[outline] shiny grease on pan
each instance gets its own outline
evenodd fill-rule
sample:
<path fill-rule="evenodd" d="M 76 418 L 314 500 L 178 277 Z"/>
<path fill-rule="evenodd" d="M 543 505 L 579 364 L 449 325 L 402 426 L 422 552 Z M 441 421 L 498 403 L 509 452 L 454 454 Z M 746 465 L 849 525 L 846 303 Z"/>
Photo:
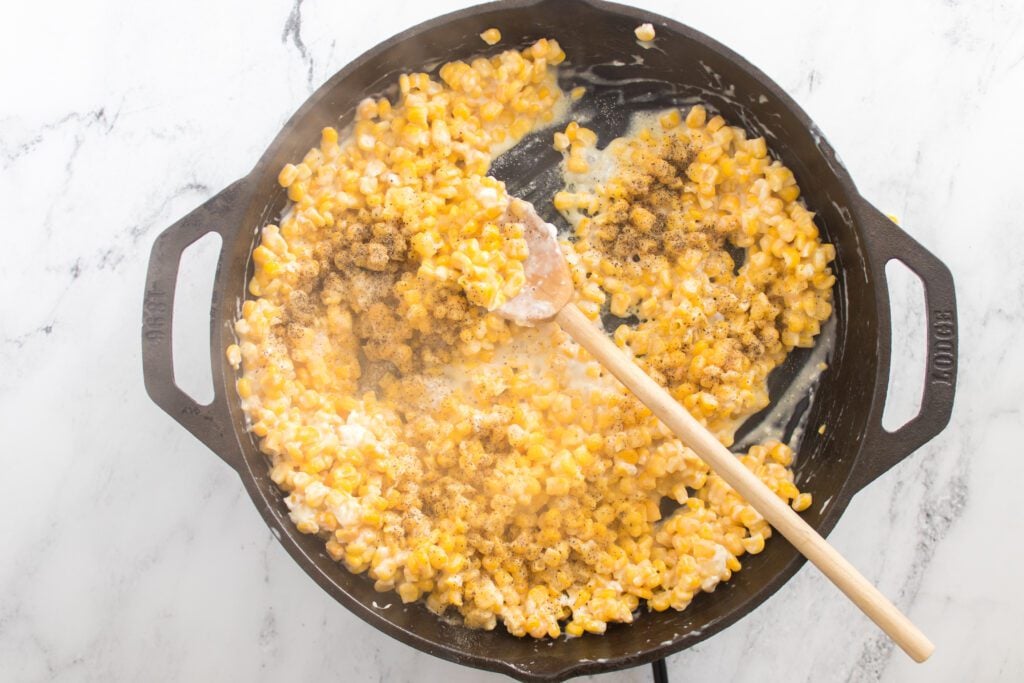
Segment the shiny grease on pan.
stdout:
<path fill-rule="evenodd" d="M 701 103 L 713 114 L 719 112 L 714 102 L 721 99 L 735 104 L 735 89 L 708 67 L 704 65 L 715 90 L 695 86 L 683 88 L 660 79 L 645 77 L 622 77 L 622 67 L 643 65 L 643 56 L 635 55 L 632 63 L 614 61 L 582 67 L 567 64 L 559 67 L 559 83 L 565 93 L 581 85 L 587 90 L 580 100 L 572 103 L 567 117 L 598 133 L 598 148 L 603 149 L 614 139 L 629 134 L 636 121 L 653 112 L 673 107 L 685 109 Z M 832 356 L 836 339 L 837 313 L 833 312 L 810 349 L 796 348 L 788 354 L 785 361 L 771 372 L 768 378 L 770 405 L 744 420 L 737 430 L 733 450 L 739 452 L 768 439 L 779 439 L 798 453 L 807 429 L 818 429 L 819 425 L 807 425 L 821 376 Z M 509 193 L 533 203 L 540 215 L 557 227 L 562 235 L 571 234 L 570 224 L 553 208 L 552 198 L 565 184 L 561 154 L 552 148 L 552 133 L 565 126 L 557 122 L 528 135 L 515 146 L 494 160 L 489 173 L 505 182 Z M 740 125 L 749 132 L 777 139 L 760 119 L 743 114 L 740 123 L 729 121 L 730 125 Z M 612 333 L 620 321 L 606 320 L 605 331 Z M 733 255 L 740 266 L 746 251 L 738 248 Z"/>

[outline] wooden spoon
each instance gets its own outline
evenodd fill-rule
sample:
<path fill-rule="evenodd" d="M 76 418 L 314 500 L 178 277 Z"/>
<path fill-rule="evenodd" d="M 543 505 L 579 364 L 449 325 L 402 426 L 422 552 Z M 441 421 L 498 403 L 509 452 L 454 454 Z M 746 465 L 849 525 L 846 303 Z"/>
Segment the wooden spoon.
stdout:
<path fill-rule="evenodd" d="M 541 220 L 530 203 L 514 198 L 509 209 L 510 217 L 524 223 L 529 255 L 524 265 L 527 283 L 519 294 L 497 310 L 498 314 L 520 324 L 529 325 L 553 320 L 617 378 L 690 448 L 812 563 L 816 566 L 899 646 L 916 661 L 923 662 L 933 653 L 934 646 L 922 632 L 806 522 L 748 469 L 661 386 L 654 381 L 605 335 L 571 300 L 574 289 L 570 273 L 557 240 L 555 227 Z"/>

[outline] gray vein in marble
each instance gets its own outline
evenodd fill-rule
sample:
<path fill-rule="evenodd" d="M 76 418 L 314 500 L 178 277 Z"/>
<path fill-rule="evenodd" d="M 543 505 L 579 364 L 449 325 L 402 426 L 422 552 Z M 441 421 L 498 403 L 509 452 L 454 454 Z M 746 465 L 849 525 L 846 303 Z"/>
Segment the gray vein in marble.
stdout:
<path fill-rule="evenodd" d="M 112 131 L 120 115 L 120 108 L 112 115 L 108 115 L 106 106 L 83 112 L 72 112 L 62 117 L 56 121 L 44 124 L 25 141 L 7 145 L 0 136 L 0 157 L 4 162 L 0 170 L 5 170 L 20 158 L 29 154 L 45 140 L 48 135 L 69 125 L 84 129 L 90 129 L 98 127 L 102 134 L 107 134 Z M 8 121 L 2 120 L 0 126 Z"/>
<path fill-rule="evenodd" d="M 1007 74 L 1023 63 L 1024 63 L 1024 53 L 1020 53 L 1022 54 L 1015 60 L 1005 69 L 1004 74 Z"/>
<path fill-rule="evenodd" d="M 302 7 L 304 0 L 295 0 L 286 21 L 281 36 L 281 42 L 286 44 L 290 41 L 298 51 L 302 61 L 306 64 L 307 72 L 306 77 L 308 88 L 312 91 L 314 66 L 313 59 L 302 38 Z"/>
<path fill-rule="evenodd" d="M 19 349 L 23 347 L 28 342 L 41 335 L 47 336 L 52 334 L 55 322 L 51 322 L 24 333 L 13 337 L 3 337 L 3 344 L 12 345 Z"/>
<path fill-rule="evenodd" d="M 99 132 L 100 137 L 106 137 L 113 131 L 120 116 L 120 107 L 112 114 L 107 113 L 107 106 L 83 112 L 72 112 L 51 123 L 44 124 L 28 140 L 16 144 L 11 148 L 2 148 L 3 144 L 0 140 L 0 156 L 5 160 L 0 170 L 5 170 L 20 159 L 32 154 L 47 137 L 58 131 L 69 128 L 74 131 L 70 151 L 66 154 L 61 182 L 53 194 L 56 198 L 65 196 L 74 179 L 74 166 L 88 135 L 95 131 Z M 43 223 L 44 232 L 49 237 L 54 233 L 54 214 L 60 210 L 58 201 L 47 202 Z"/>
<path fill-rule="evenodd" d="M 268 649 L 276 643 L 278 635 L 276 618 L 272 607 L 268 607 L 265 613 L 258 636 L 258 643 L 262 649 Z"/>
<path fill-rule="evenodd" d="M 14 560 L 15 571 L 13 580 L 3 587 L 2 595 L 17 595 L 28 582 L 44 560 L 46 552 L 56 544 L 60 533 L 60 526 L 56 519 L 51 519 L 44 530 L 35 538 L 36 546 L 36 552 L 18 557 Z M 23 614 L 23 605 L 15 601 L 6 602 L 0 602 L 0 637 L 4 636 L 18 619 L 29 620 L 31 616 Z M 44 653 L 46 648 L 41 648 Z"/>
<path fill-rule="evenodd" d="M 958 455 L 955 471 L 949 482 L 937 483 L 935 460 L 938 454 L 929 453 L 924 456 L 920 468 L 924 473 L 923 479 L 924 495 L 916 524 L 917 540 L 912 563 L 894 602 L 905 609 L 914 603 L 924 577 L 938 546 L 966 508 L 968 497 L 968 471 L 963 452 Z M 856 667 L 850 671 L 847 681 L 879 681 L 895 650 L 895 644 L 883 634 L 875 634 L 863 647 Z M 899 494 L 903 484 L 901 480 L 894 492 L 891 505 L 894 514 L 902 499 Z"/>
<path fill-rule="evenodd" d="M 100 251 L 91 265 L 96 271 L 112 270 L 116 271 L 128 255 L 134 252 L 140 241 L 144 237 L 155 227 L 171 205 L 184 196 L 196 193 L 205 199 L 212 192 L 208 184 L 192 179 L 166 192 L 162 200 L 141 219 L 117 236 L 116 240 L 124 242 L 127 237 L 127 244 L 114 244 Z M 74 280 L 80 277 L 84 267 L 80 258 L 67 270 Z"/>
<path fill-rule="evenodd" d="M 276 540 L 272 534 L 268 533 L 264 540 L 264 547 L 262 553 L 263 577 L 263 583 L 269 585 L 271 580 L 269 569 L 270 553 Z"/>
<path fill-rule="evenodd" d="M 209 185 L 194 180 L 190 180 L 167 193 L 165 197 L 151 212 L 117 236 L 114 244 L 101 249 L 88 263 L 78 256 L 71 265 L 60 269 L 67 277 L 60 291 L 52 299 L 53 303 L 42 317 L 47 322 L 39 323 L 31 329 L 14 334 L 5 333 L 2 338 L 3 344 L 19 349 L 40 336 L 50 336 L 54 331 L 59 308 L 70 290 L 86 270 L 117 272 L 127 256 L 136 252 L 141 239 L 150 232 L 172 203 L 193 192 L 205 196 L 210 194 Z M 123 242 L 127 237 L 127 244 L 117 244 L 118 241 Z"/>
<path fill-rule="evenodd" d="M 806 90 L 809 95 L 815 91 L 816 86 L 820 83 L 821 75 L 816 68 L 811 68 L 808 73 L 806 79 Z"/>

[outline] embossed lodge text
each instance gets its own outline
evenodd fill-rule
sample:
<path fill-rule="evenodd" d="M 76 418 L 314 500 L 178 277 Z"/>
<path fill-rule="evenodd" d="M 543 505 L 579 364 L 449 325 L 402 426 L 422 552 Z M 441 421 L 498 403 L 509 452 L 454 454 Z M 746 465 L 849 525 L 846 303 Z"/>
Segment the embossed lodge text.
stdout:
<path fill-rule="evenodd" d="M 932 310 L 930 372 L 929 381 L 933 384 L 953 385 L 955 375 L 956 343 L 956 325 L 953 312 L 948 310 Z"/>

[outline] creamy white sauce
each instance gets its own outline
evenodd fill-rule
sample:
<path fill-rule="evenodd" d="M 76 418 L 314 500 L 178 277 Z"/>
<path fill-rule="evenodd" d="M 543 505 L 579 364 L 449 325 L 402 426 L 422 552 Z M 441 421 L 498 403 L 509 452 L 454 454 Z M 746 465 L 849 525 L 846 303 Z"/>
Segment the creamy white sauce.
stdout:
<path fill-rule="evenodd" d="M 834 348 L 836 332 L 836 320 L 834 312 L 823 326 L 815 341 L 813 351 L 783 395 L 773 401 L 770 410 L 751 432 L 733 446 L 733 450 L 745 450 L 753 445 L 774 439 L 782 441 L 788 424 L 797 405 L 806 397 L 813 403 L 820 376 L 825 368 Z M 615 152 L 619 145 L 647 128 L 655 138 L 665 133 L 658 119 L 670 109 L 633 112 L 624 135 L 608 144 L 604 149 L 586 148 L 583 153 L 590 169 L 584 174 L 566 174 L 566 190 L 579 193 L 593 193 L 619 170 Z M 797 453 L 805 435 L 811 408 L 809 404 L 790 436 L 787 444 Z M 567 218 L 574 227 L 584 214 L 577 208 L 567 212 Z M 745 204 L 746 196 L 741 194 L 741 201 Z M 741 419 L 736 426 L 743 424 Z"/>
<path fill-rule="evenodd" d="M 824 324 L 820 333 L 816 338 L 813 350 L 783 394 L 772 402 L 769 411 L 748 434 L 735 444 L 734 449 L 744 450 L 750 446 L 770 440 L 783 440 L 786 428 L 793 415 L 794 410 L 801 401 L 808 397 L 810 403 L 794 428 L 787 443 L 796 454 L 799 449 L 806 431 L 811 410 L 821 375 L 826 368 L 834 347 L 837 327 L 835 313 Z"/>
<path fill-rule="evenodd" d="M 341 445 L 345 447 L 357 447 L 372 440 L 372 433 L 365 428 L 357 424 L 350 423 L 337 428 L 337 432 Z M 352 418 L 350 414 L 349 419 L 351 423 Z"/>
<path fill-rule="evenodd" d="M 362 507 L 358 501 L 352 497 L 348 497 L 331 509 L 340 527 L 357 527 L 360 523 L 362 515 Z"/>
<path fill-rule="evenodd" d="M 726 565 L 729 553 L 723 545 L 716 545 L 715 552 L 712 557 L 704 560 L 699 564 L 700 569 L 706 576 L 701 584 L 701 589 L 706 592 L 712 592 L 729 571 Z"/>
<path fill-rule="evenodd" d="M 285 498 L 286 505 L 289 509 L 289 516 L 294 525 L 298 525 L 304 523 L 315 523 L 316 519 L 316 511 L 297 499 L 296 494 L 294 493 Z"/>
<path fill-rule="evenodd" d="M 565 173 L 566 187 L 568 191 L 583 193 L 594 193 L 602 185 L 610 180 L 619 168 L 616 151 L 622 147 L 629 138 L 633 138 L 642 130 L 649 129 L 655 138 L 664 134 L 658 118 L 669 110 L 658 110 L 635 112 L 630 116 L 628 127 L 622 136 L 612 141 L 603 149 L 592 147 L 583 149 L 583 157 L 588 165 L 588 172 L 581 174 Z M 583 215 L 579 210 L 574 209 L 568 218 L 570 222 L 574 226 Z"/>

